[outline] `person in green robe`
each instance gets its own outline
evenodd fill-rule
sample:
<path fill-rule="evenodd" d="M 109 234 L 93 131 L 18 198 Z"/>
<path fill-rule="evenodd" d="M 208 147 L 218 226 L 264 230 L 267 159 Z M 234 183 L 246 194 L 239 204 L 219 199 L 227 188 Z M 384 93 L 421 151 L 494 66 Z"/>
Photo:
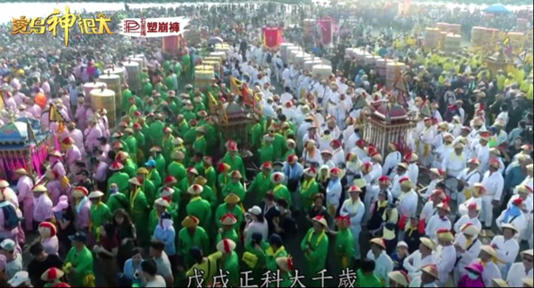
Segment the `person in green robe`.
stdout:
<path fill-rule="evenodd" d="M 206 105 L 205 107 L 204 101 L 202 97 L 200 94 L 196 94 L 199 96 L 195 96 L 193 99 L 194 111 L 198 113 L 200 111 L 205 111 L 206 109 Z"/>
<path fill-rule="evenodd" d="M 206 139 L 204 135 L 206 129 L 202 126 L 196 128 L 196 138 L 192 144 L 193 152 L 199 154 L 203 155 L 203 156 L 207 154 L 207 143 Z"/>
<path fill-rule="evenodd" d="M 315 167 L 305 168 L 303 173 L 304 177 L 300 186 L 300 193 L 303 205 L 302 209 L 303 208 L 306 213 L 311 209 L 316 194 L 319 193 L 319 186 L 316 180 L 317 171 Z"/>
<path fill-rule="evenodd" d="M 222 226 L 219 230 L 215 239 L 217 244 L 219 242 L 223 239 L 230 239 L 234 241 L 235 243 L 239 243 L 239 235 L 236 230 L 236 227 L 237 219 L 233 214 L 229 213 L 224 215 L 223 215 L 220 220 Z"/>
<path fill-rule="evenodd" d="M 179 107 L 178 99 L 173 90 L 169 91 L 168 96 L 169 110 L 175 115 L 179 115 L 180 111 L 180 105 Z M 177 123 L 179 123 L 178 121 Z"/>
<path fill-rule="evenodd" d="M 259 161 L 260 163 L 271 162 L 275 160 L 275 155 L 274 146 L 272 145 L 274 138 L 267 134 L 263 136 L 263 138 L 261 146 L 258 150 L 258 155 Z"/>
<path fill-rule="evenodd" d="M 179 224 L 180 214 L 179 216 L 180 199 L 181 193 L 179 189 L 175 187 L 169 186 L 164 186 L 159 192 L 158 190 L 158 195 L 157 199 L 161 198 L 169 202 L 169 206 L 166 210 L 166 211 L 172 218 L 173 222 L 174 222 L 176 226 L 178 222 Z"/>
<path fill-rule="evenodd" d="M 241 200 L 236 194 L 231 193 L 224 198 L 224 203 L 220 204 L 217 208 L 215 214 L 215 220 L 218 228 L 222 227 L 221 219 L 223 215 L 230 213 L 237 217 L 237 221 L 236 226 L 240 228 L 244 218 L 244 213 L 242 207 L 238 205 Z"/>
<path fill-rule="evenodd" d="M 186 211 L 188 215 L 197 217 L 199 220 L 199 225 L 208 230 L 211 226 L 210 222 L 212 217 L 211 206 L 209 202 L 200 196 L 203 191 L 203 187 L 197 184 L 193 184 L 187 189 L 187 193 L 192 197 L 186 207 Z"/>
<path fill-rule="evenodd" d="M 191 185 L 195 184 L 194 183 L 195 178 L 199 175 L 198 171 L 193 167 L 189 167 L 187 170 L 187 177 L 181 179 L 181 180 L 178 185 L 181 191 L 183 191 L 187 192 Z M 184 192 L 182 195 L 182 199 L 183 201 L 187 200 L 186 197 L 187 196 Z"/>
<path fill-rule="evenodd" d="M 91 202 L 90 213 L 90 219 L 89 230 L 93 238 L 97 242 L 100 235 L 100 231 L 101 227 L 110 220 L 113 214 L 112 214 L 109 208 L 106 204 L 102 202 L 102 198 L 104 195 L 104 193 L 100 191 L 94 191 L 89 194 L 88 198 L 89 198 Z"/>
<path fill-rule="evenodd" d="M 216 246 L 217 250 L 223 253 L 221 269 L 224 271 L 228 271 L 229 273 L 227 278 L 228 282 L 228 286 L 233 287 L 238 287 L 240 283 L 239 274 L 240 276 L 239 269 L 239 258 L 236 252 L 235 253 L 236 244 L 233 240 L 229 239 L 221 239 Z"/>
<path fill-rule="evenodd" d="M 210 244 L 207 232 L 203 227 L 199 226 L 199 219 L 194 216 L 186 216 L 181 223 L 182 227 L 179 231 L 178 236 L 178 253 L 184 260 L 184 264 L 188 267 L 192 267 L 194 259 L 191 256 L 189 252 L 193 247 L 197 247 L 203 251 L 210 252 Z"/>
<path fill-rule="evenodd" d="M 272 190 L 274 186 L 271 180 L 272 162 L 264 162 L 261 167 L 261 172 L 257 174 L 248 188 L 247 193 L 248 197 L 252 198 L 252 203 L 259 203 L 266 195 L 267 191 Z"/>
<path fill-rule="evenodd" d="M 156 168 L 157 162 L 153 159 L 149 159 L 148 161 L 144 163 L 145 168 L 149 171 L 146 177 L 147 179 L 151 180 L 155 187 L 157 187 L 161 186 L 162 181 L 162 177 L 158 170 Z"/>
<path fill-rule="evenodd" d="M 201 195 L 200 194 L 201 197 L 209 202 L 212 209 L 212 210 L 216 207 L 217 203 L 217 196 L 209 185 L 207 185 L 207 179 L 200 175 L 195 178 L 195 184 L 201 185 L 203 187 L 203 191 Z"/>
<path fill-rule="evenodd" d="M 308 230 L 301 242 L 300 248 L 304 255 L 307 279 L 310 280 L 314 277 L 316 277 L 318 272 L 326 268 L 326 260 L 328 252 L 328 236 L 325 231 L 327 227 L 327 221 L 321 214 L 312 219 L 313 221 L 313 227 Z M 315 282 L 313 286 L 317 286 L 319 284 Z M 313 284 L 311 280 L 309 284 Z"/>
<path fill-rule="evenodd" d="M 230 183 L 230 172 L 231 166 L 228 164 L 223 162 L 219 164 L 217 168 L 217 172 L 219 173 L 217 177 L 218 191 L 222 191 L 223 188 L 229 183 Z"/>
<path fill-rule="evenodd" d="M 150 238 L 148 223 L 148 216 L 150 212 L 150 207 L 148 203 L 145 195 L 142 189 L 141 184 L 137 178 L 138 177 L 134 177 L 129 180 L 131 187 L 129 198 L 130 210 L 130 215 L 133 223 L 134 223 L 140 245 L 148 245 Z"/>
<path fill-rule="evenodd" d="M 86 245 L 87 237 L 84 232 L 79 231 L 74 234 L 69 236 L 69 238 L 72 242 L 72 246 L 69 250 L 65 259 L 65 263 L 62 269 L 69 278 L 69 283 L 74 287 L 94 287 L 94 282 L 93 259 L 93 255 Z"/>
<path fill-rule="evenodd" d="M 161 179 L 166 177 L 166 170 L 167 166 L 166 161 L 162 153 L 162 148 L 159 146 L 153 146 L 150 150 L 151 156 L 152 158 L 155 162 L 155 167 L 157 170 L 160 177 L 160 181 L 158 183 L 154 183 L 158 186 L 161 185 Z"/>
<path fill-rule="evenodd" d="M 266 241 L 263 241 L 261 233 L 253 233 L 249 242 L 245 244 L 245 251 L 242 257 L 243 262 L 252 270 L 252 276 L 257 282 L 261 277 L 267 270 L 266 265 L 266 256 L 265 251 L 268 249 L 269 245 Z"/>
<path fill-rule="evenodd" d="M 194 107 L 189 100 L 186 100 L 184 104 L 184 108 L 182 112 L 183 115 L 186 122 L 187 121 L 190 125 L 191 126 L 193 126 L 191 121 L 194 120 L 195 120 L 196 116 L 194 112 Z M 185 136 L 187 134 L 184 134 L 184 141 L 185 139 L 187 144 L 188 143 Z"/>
<path fill-rule="evenodd" d="M 138 148 L 136 157 L 138 165 L 142 163 L 141 162 L 144 158 L 144 152 L 145 154 L 147 150 L 146 143 L 146 139 L 144 134 L 142 131 L 142 127 L 140 123 L 135 123 L 133 126 L 134 134 L 132 135 L 136 138 Z"/>
<path fill-rule="evenodd" d="M 137 166 L 133 160 L 130 157 L 128 153 L 124 151 L 119 151 L 121 152 L 117 153 L 116 158 L 115 160 L 121 162 L 124 166 L 124 172 L 126 172 L 130 178 L 136 176 L 137 172 Z"/>
<path fill-rule="evenodd" d="M 205 130 L 205 134 L 207 145 L 207 151 L 213 151 L 218 148 L 219 131 L 218 131 L 215 120 L 213 116 L 214 115 L 210 115 L 205 119 L 207 119 L 203 126 Z"/>
<path fill-rule="evenodd" d="M 127 146 L 127 152 L 131 155 L 136 156 L 138 150 L 138 146 L 137 139 L 135 138 L 133 129 L 128 127 L 129 128 L 125 128 L 124 131 L 126 137 L 124 140 Z"/>
<path fill-rule="evenodd" d="M 287 187 L 283 184 L 284 178 L 284 174 L 280 172 L 276 172 L 271 175 L 271 181 L 272 181 L 274 185 L 273 192 L 274 195 L 276 200 L 282 199 L 285 200 L 288 205 L 288 207 L 291 207 L 292 202 L 291 201 L 291 195 Z"/>
<path fill-rule="evenodd" d="M 272 125 L 269 129 L 268 134 L 272 139 L 273 137 L 273 142 L 272 144 L 274 148 L 274 156 L 275 160 L 281 160 L 282 155 L 284 155 L 286 150 L 287 145 L 286 144 L 286 140 L 284 136 L 277 132 L 273 126 Z"/>
<path fill-rule="evenodd" d="M 215 169 L 213 165 L 213 160 L 211 156 L 204 156 L 202 162 L 204 166 L 204 172 L 203 176 L 205 177 L 207 181 L 206 185 L 210 187 L 214 193 L 217 198 L 217 174 Z"/>
<path fill-rule="evenodd" d="M 356 272 L 356 287 L 384 287 L 383 283 L 374 271 L 375 267 L 375 262 L 368 259 L 363 259 L 360 268 Z"/>
<path fill-rule="evenodd" d="M 119 191 L 119 189 L 116 183 L 111 183 L 108 196 L 106 203 L 111 213 L 114 214 L 116 210 L 121 209 L 125 209 L 123 210 L 128 211 L 129 206 L 128 199 L 125 194 Z"/>
<path fill-rule="evenodd" d="M 153 181 L 148 178 L 148 174 L 150 173 L 148 169 L 144 167 L 142 167 L 137 170 L 137 177 L 139 181 L 142 185 L 142 189 L 145 194 L 145 195 L 150 206 L 151 205 L 153 204 L 156 198 L 156 187 Z"/>
<path fill-rule="evenodd" d="M 183 115 L 184 114 L 179 114 L 177 117 L 177 122 L 176 120 L 178 130 L 178 134 L 182 136 L 182 138 L 189 129 L 189 124 L 188 122 Z"/>
<path fill-rule="evenodd" d="M 111 187 L 112 184 L 116 184 L 118 188 L 120 193 L 126 194 L 128 191 L 129 186 L 129 182 L 128 182 L 130 178 L 128 174 L 123 171 L 124 167 L 120 162 L 116 161 L 114 161 L 109 167 L 109 171 L 113 171 L 113 174 L 108 178 L 107 183 L 107 190 L 109 191 Z"/>
<path fill-rule="evenodd" d="M 270 236 L 269 241 L 269 247 L 265 250 L 266 260 L 266 267 L 270 272 L 275 272 L 277 268 L 276 259 L 280 257 L 287 257 L 288 254 L 282 242 L 281 236 L 275 233 Z"/>
<path fill-rule="evenodd" d="M 296 152 L 296 142 L 292 139 L 287 139 L 286 142 L 286 148 L 287 148 L 285 153 L 282 157 L 282 159 L 286 159 L 291 155 L 297 155 Z"/>
<path fill-rule="evenodd" d="M 130 97 L 126 103 L 130 103 L 129 104 L 126 111 L 128 111 L 128 116 L 133 117 L 134 117 L 136 111 L 138 111 L 138 106 L 136 104 L 136 98 L 134 97 Z"/>
<path fill-rule="evenodd" d="M 164 128 L 164 136 L 162 140 L 161 139 L 162 147 L 162 154 L 165 159 L 170 159 L 170 156 L 172 151 L 174 147 L 174 142 L 173 129 L 168 126 Z"/>
<path fill-rule="evenodd" d="M 337 259 L 340 259 L 342 269 L 348 268 L 352 266 L 351 261 L 354 256 L 354 242 L 355 240 L 350 229 L 350 216 L 338 216 L 336 219 L 336 224 L 339 229 L 335 232 L 330 233 L 336 236 L 335 245 L 335 254 Z"/>
<path fill-rule="evenodd" d="M 160 143 L 164 135 L 163 130 L 165 126 L 164 122 L 162 120 L 158 118 L 153 121 L 149 126 L 148 131 L 145 135 L 147 138 L 147 144 L 150 148 L 151 147 Z"/>
<path fill-rule="evenodd" d="M 240 172 L 238 170 L 234 170 L 231 174 L 231 181 L 224 186 L 221 192 L 222 197 L 225 197 L 231 193 L 233 193 L 237 195 L 240 199 L 245 199 L 246 191 L 244 188 L 243 184 L 240 182 L 242 177 Z"/>
<path fill-rule="evenodd" d="M 129 111 L 130 106 L 131 104 L 130 99 L 133 98 L 133 94 L 129 88 L 128 90 L 127 84 L 126 86 L 122 91 L 121 112 L 122 111 L 123 114 Z"/>
<path fill-rule="evenodd" d="M 202 250 L 197 247 L 193 247 L 189 252 L 194 263 L 189 269 L 186 273 L 186 277 L 192 277 L 199 274 L 202 278 L 198 280 L 203 282 L 205 287 L 213 287 L 214 277 L 219 273 L 218 269 L 219 269 L 218 265 L 223 255 L 223 253 L 219 251 L 213 253 L 206 257 L 203 256 L 204 254 Z"/>
<path fill-rule="evenodd" d="M 235 141 L 228 141 L 227 146 L 227 153 L 225 153 L 224 158 L 223 156 L 222 162 L 226 163 L 231 166 L 231 171 L 236 170 L 240 171 L 241 174 L 243 178 L 243 181 L 246 181 L 246 173 L 244 165 L 242 158 L 238 155 L 238 151 L 237 144 Z"/>
<path fill-rule="evenodd" d="M 166 200 L 160 197 L 160 198 L 156 199 L 153 206 L 152 210 L 150 212 L 148 222 L 148 231 L 149 235 L 153 235 L 155 229 L 159 222 L 161 215 L 165 212 L 166 212 L 170 205 L 169 201 Z"/>
<path fill-rule="evenodd" d="M 185 179 L 186 177 L 186 169 L 182 161 L 184 160 L 185 156 L 183 152 L 179 150 L 174 150 L 171 154 L 171 156 L 172 162 L 170 162 L 167 168 L 168 175 L 171 175 L 178 180 Z"/>
<path fill-rule="evenodd" d="M 256 123 L 249 129 L 249 144 L 251 149 L 257 149 L 260 147 L 263 135 L 264 135 L 264 130 L 263 123 L 264 122 L 260 121 Z"/>
<path fill-rule="evenodd" d="M 144 81 L 143 88 L 143 95 L 146 97 L 152 96 L 153 92 L 153 86 L 150 82 L 149 79 L 147 79 Z"/>
<path fill-rule="evenodd" d="M 279 287 L 292 287 L 293 283 L 293 273 L 295 269 L 294 262 L 293 264 L 293 259 L 290 257 L 277 257 L 276 262 L 277 266 L 280 273 L 281 282 L 276 286 Z"/>

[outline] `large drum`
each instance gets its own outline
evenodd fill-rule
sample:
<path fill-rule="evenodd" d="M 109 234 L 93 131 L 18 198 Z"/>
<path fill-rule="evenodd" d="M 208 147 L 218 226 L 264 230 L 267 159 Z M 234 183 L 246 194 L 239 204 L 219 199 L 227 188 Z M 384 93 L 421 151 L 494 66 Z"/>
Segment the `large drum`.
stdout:
<path fill-rule="evenodd" d="M 205 88 L 209 88 L 214 82 L 215 84 L 215 78 L 214 67 L 209 65 L 196 65 L 195 68 L 194 78 L 195 88 L 203 89 Z"/>
<path fill-rule="evenodd" d="M 90 92 L 94 89 L 107 88 L 107 86 L 105 82 L 100 82 L 97 81 L 93 82 L 88 82 L 83 84 L 84 95 L 87 97 L 90 97 Z"/>
<path fill-rule="evenodd" d="M 461 35 L 457 34 L 448 34 L 445 39 L 444 46 L 445 47 L 443 47 L 445 51 L 452 52 L 460 50 L 461 46 Z"/>
<path fill-rule="evenodd" d="M 96 111 L 102 108 L 106 109 L 108 113 L 107 114 L 108 119 L 109 123 L 109 127 L 114 127 L 116 123 L 116 119 L 115 93 L 113 90 L 102 88 L 98 89 L 94 89 L 90 91 L 92 108 Z"/>
<path fill-rule="evenodd" d="M 115 105 L 117 109 L 117 114 L 121 113 L 120 112 L 121 103 L 122 93 L 121 80 L 119 75 L 113 74 L 112 74 L 108 72 L 107 74 L 100 75 L 99 80 L 105 83 L 106 83 L 107 87 L 115 92 Z M 124 111 L 122 112 L 126 112 L 128 111 Z"/>
<path fill-rule="evenodd" d="M 321 65 L 316 65 L 312 67 L 312 77 L 319 81 L 326 80 L 328 79 L 332 72 L 332 67 L 329 65 L 319 64 Z"/>
<path fill-rule="evenodd" d="M 104 70 L 103 73 L 106 74 L 110 74 L 117 75 L 120 77 L 121 85 L 127 83 L 126 69 L 125 68 L 121 66 L 117 66 L 113 65 L 112 67 Z"/>
<path fill-rule="evenodd" d="M 141 85 L 140 68 L 139 63 L 135 62 L 130 59 L 129 60 L 122 63 L 126 69 L 129 88 L 137 94 L 140 94 L 141 90 Z"/>

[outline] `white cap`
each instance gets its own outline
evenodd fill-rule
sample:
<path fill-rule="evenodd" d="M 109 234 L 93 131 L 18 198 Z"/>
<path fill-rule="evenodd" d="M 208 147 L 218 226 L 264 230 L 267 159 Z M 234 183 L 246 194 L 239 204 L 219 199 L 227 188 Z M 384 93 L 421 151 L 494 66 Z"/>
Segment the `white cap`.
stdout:
<path fill-rule="evenodd" d="M 16 287 L 22 284 L 28 282 L 29 284 L 30 280 L 29 275 L 27 271 L 19 271 L 15 273 L 15 274 L 10 280 L 9 278 L 8 284 L 13 287 Z"/>
<path fill-rule="evenodd" d="M 248 213 L 252 214 L 253 215 L 258 216 L 262 214 L 262 211 L 260 207 L 256 205 L 254 205 L 254 206 L 249 209 L 248 208 Z"/>

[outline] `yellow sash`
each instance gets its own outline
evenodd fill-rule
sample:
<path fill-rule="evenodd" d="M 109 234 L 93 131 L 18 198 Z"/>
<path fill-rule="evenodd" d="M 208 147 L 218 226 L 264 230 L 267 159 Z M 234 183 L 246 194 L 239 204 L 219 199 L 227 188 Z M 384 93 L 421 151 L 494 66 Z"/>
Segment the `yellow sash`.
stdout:
<path fill-rule="evenodd" d="M 324 237 L 325 235 L 325 231 L 323 230 L 319 236 L 317 238 L 315 245 L 312 247 L 317 247 L 321 241 Z M 311 241 L 311 240 L 313 236 L 314 232 L 313 232 L 308 235 L 307 242 L 308 244 L 312 244 Z"/>
<path fill-rule="evenodd" d="M 140 187 L 138 187 L 130 196 L 130 208 L 133 209 L 134 207 L 135 202 L 135 198 L 136 198 L 140 190 Z"/>

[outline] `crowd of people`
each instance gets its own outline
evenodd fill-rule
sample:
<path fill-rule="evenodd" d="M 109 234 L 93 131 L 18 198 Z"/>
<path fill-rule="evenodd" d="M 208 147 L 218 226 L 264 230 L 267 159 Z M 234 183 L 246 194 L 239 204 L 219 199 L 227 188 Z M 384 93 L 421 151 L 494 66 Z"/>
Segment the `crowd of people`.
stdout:
<path fill-rule="evenodd" d="M 82 36 L 73 31 L 69 47 L 62 47 L 60 38 L 35 35 L 12 35 L 2 27 L 0 70 L 4 108 L 0 116 L 0 126 L 22 117 L 37 119 L 51 136 L 44 176 L 22 167 L 6 173 L 0 183 L 0 285 L 15 287 L 79 287 L 98 286 L 143 287 L 257 286 L 422 287 L 533 287 L 532 48 L 525 48 L 511 73 L 491 73 L 481 57 L 468 50 L 452 55 L 427 51 L 409 39 L 418 37 L 422 26 L 435 20 L 430 14 L 418 13 L 404 18 L 392 16 L 390 7 L 324 7 L 257 4 L 121 10 L 113 16 L 114 21 L 122 17 L 188 15 L 194 26 L 231 44 L 218 79 L 209 88 L 200 90 L 194 84 L 194 67 L 213 47 L 205 43 L 183 46 L 178 57 L 164 58 L 160 40 L 126 39 L 119 35 Z M 285 25 L 314 16 L 354 17 L 339 27 L 340 36 L 331 49 L 305 37 L 298 26 L 287 30 L 284 37 L 330 59 L 335 72 L 325 80 L 314 79 L 310 72 L 283 61 L 280 53 L 265 49 L 259 37 L 262 25 Z M 141 72 L 142 90 L 123 85 L 118 123 L 110 123 L 108 116 L 116 111 L 94 110 L 82 84 L 97 79 L 104 69 L 134 54 L 143 54 L 147 68 Z M 401 104 L 414 123 L 406 143 L 389 143 L 384 154 L 363 136 L 367 116 L 378 101 Z M 209 108 L 215 103 L 237 103 L 246 108 L 245 97 L 231 92 L 229 78 L 234 77 L 251 87 L 258 109 L 245 134 L 229 140 L 220 128 L 218 114 Z M 373 69 L 344 56 L 344 48 L 352 46 L 409 64 L 405 77 L 408 94 L 404 100 L 385 90 L 385 81 Z M 487 25 L 504 22 L 510 15 L 466 18 L 466 25 Z M 454 23 L 454 12 L 439 19 Z M 50 118 L 52 105 L 62 117 Z"/>

